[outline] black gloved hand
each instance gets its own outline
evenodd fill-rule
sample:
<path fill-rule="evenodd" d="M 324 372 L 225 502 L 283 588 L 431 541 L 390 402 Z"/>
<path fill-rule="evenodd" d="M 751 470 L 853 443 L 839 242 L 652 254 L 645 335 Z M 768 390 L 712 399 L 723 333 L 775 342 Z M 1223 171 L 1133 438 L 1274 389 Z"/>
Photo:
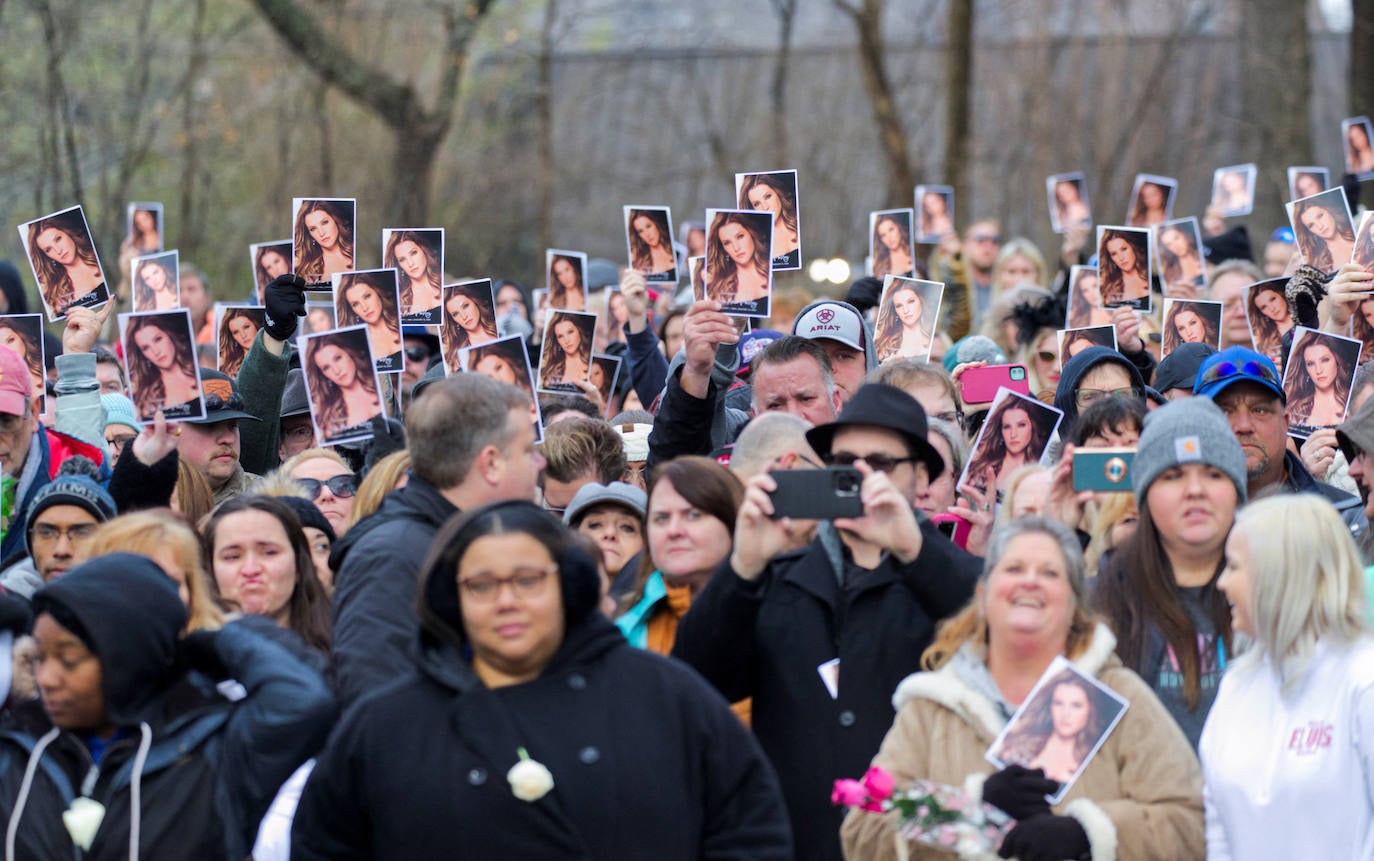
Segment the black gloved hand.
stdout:
<path fill-rule="evenodd" d="M 983 786 L 982 797 L 984 801 L 997 807 L 1016 820 L 1025 820 L 1037 815 L 1049 813 L 1050 807 L 1046 796 L 1055 793 L 1060 786 L 1054 781 L 1046 778 L 1043 769 L 1030 770 L 1020 765 L 1012 764 L 988 777 Z"/>
<path fill-rule="evenodd" d="M 306 316 L 305 291 L 307 282 L 298 275 L 287 273 L 276 278 L 267 284 L 263 291 L 265 311 L 265 332 L 278 341 L 287 341 L 295 334 L 298 323 L 297 318 Z"/>
<path fill-rule="evenodd" d="M 367 445 L 364 454 L 363 476 L 365 476 L 378 461 L 395 452 L 405 448 L 406 444 L 404 426 L 400 421 L 377 415 L 370 420 L 370 426 L 374 435 Z"/>
<path fill-rule="evenodd" d="M 1020 861 L 1061 861 L 1088 857 L 1091 847 L 1086 833 L 1081 824 L 1073 817 L 1045 814 L 1021 821 L 1006 835 L 998 853 L 1001 858 L 1016 858 Z"/>
<path fill-rule="evenodd" d="M 215 682 L 229 677 L 229 672 L 219 656 L 216 646 L 216 642 L 219 632 L 214 630 L 197 630 L 186 635 L 180 642 L 180 657 L 184 666 L 200 672 Z"/>

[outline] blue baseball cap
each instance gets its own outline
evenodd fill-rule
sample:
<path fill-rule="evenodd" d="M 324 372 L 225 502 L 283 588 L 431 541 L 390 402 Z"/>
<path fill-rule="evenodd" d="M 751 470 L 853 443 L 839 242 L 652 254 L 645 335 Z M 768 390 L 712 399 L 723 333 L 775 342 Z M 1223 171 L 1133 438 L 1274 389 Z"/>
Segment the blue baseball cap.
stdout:
<path fill-rule="evenodd" d="M 1286 397 L 1277 368 L 1269 358 L 1251 349 L 1235 346 L 1206 358 L 1199 367 L 1193 390 L 1194 394 L 1213 399 L 1232 384 L 1240 382 L 1254 382 L 1266 388 L 1286 404 Z"/>

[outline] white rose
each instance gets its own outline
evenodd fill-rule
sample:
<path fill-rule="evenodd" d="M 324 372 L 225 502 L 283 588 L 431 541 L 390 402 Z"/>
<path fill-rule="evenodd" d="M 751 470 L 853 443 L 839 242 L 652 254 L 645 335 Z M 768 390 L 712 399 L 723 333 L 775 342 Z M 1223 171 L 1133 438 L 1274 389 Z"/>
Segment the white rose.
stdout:
<path fill-rule="evenodd" d="M 103 819 L 105 808 L 98 801 L 85 797 L 77 797 L 62 815 L 63 822 L 74 842 L 83 850 L 89 849 Z"/>
<path fill-rule="evenodd" d="M 553 776 L 547 767 L 535 760 L 526 758 L 519 761 L 507 772 L 507 779 L 516 798 L 529 802 L 537 801 L 548 793 L 554 786 Z"/>

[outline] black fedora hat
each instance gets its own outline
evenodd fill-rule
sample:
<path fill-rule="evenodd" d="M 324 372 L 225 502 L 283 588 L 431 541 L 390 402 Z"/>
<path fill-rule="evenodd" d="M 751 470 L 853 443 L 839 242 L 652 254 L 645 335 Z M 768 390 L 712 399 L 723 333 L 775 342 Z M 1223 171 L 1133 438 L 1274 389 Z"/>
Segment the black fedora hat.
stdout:
<path fill-rule="evenodd" d="M 925 413 L 919 402 L 901 389 L 886 384 L 870 383 L 864 385 L 852 396 L 835 421 L 814 427 L 806 433 L 807 440 L 816 452 L 823 455 L 829 453 L 835 432 L 844 427 L 863 425 L 891 430 L 904 437 L 914 457 L 925 463 L 932 481 L 944 472 L 944 460 L 927 439 L 928 428 Z"/>

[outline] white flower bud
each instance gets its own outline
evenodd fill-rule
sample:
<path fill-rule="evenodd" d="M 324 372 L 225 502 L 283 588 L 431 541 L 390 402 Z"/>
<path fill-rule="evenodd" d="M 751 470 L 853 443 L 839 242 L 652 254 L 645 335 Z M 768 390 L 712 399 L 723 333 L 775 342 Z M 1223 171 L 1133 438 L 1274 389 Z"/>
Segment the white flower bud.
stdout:
<path fill-rule="evenodd" d="M 85 797 L 77 797 L 67 810 L 62 813 L 62 819 L 72 839 L 83 851 L 89 849 L 105 815 L 105 807 L 95 800 Z"/>
<path fill-rule="evenodd" d="M 534 802 L 546 795 L 554 786 L 553 776 L 546 766 L 532 759 L 522 759 L 507 772 L 507 779 L 515 796 L 520 799 L 529 802 Z"/>

